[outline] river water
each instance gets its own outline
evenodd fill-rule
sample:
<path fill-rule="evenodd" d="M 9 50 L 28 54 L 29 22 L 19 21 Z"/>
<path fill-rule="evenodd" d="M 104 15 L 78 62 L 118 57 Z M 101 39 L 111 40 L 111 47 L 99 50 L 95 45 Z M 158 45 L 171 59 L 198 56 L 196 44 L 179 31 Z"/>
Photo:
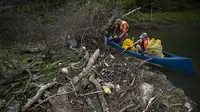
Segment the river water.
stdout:
<path fill-rule="evenodd" d="M 187 57 L 191 59 L 195 67 L 195 75 L 193 76 L 188 75 L 180 72 L 168 69 L 164 67 L 162 68 L 158 67 L 154 68 L 157 69 L 166 75 L 167 79 L 174 85 L 179 88 L 182 88 L 187 96 L 194 101 L 197 105 L 196 110 L 200 111 L 200 28 L 194 25 L 172 25 L 174 26 L 169 26 L 157 29 L 142 29 L 134 28 L 134 27 L 130 29 L 130 36 L 134 36 L 137 41 L 139 36 L 142 32 L 147 32 L 147 33 L 150 38 L 154 38 L 159 39 L 162 41 L 163 50 L 171 53 L 177 55 L 184 57 Z"/>

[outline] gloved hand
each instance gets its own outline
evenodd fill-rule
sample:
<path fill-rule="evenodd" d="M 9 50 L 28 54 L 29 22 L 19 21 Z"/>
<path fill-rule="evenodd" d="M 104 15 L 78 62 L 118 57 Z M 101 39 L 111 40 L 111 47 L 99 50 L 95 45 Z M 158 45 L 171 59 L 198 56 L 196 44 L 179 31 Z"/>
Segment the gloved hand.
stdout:
<path fill-rule="evenodd" d="M 118 38 L 117 34 L 116 36 L 115 34 L 114 39 Z"/>

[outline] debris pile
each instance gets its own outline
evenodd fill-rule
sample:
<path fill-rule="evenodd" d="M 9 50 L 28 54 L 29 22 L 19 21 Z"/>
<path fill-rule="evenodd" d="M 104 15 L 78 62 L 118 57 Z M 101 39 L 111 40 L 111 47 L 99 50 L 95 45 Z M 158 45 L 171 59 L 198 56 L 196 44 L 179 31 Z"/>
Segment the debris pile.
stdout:
<path fill-rule="evenodd" d="M 35 80 L 46 77 L 45 75 L 39 76 L 41 75 L 36 76 L 30 71 L 30 67 L 25 70 L 29 75 L 29 77 L 24 85 L 23 84 L 24 88 L 17 92 L 13 89 L 12 91 L 7 92 L 7 94 L 4 93 L 0 96 L 6 96 L 7 99 L 9 94 L 9 100 L 8 100 L 1 97 L 0 104 L 2 110 L 7 111 L 48 111 L 65 112 L 66 110 L 69 112 L 85 111 L 90 112 L 98 111 L 111 112 L 116 112 L 135 111 L 139 112 L 156 111 L 165 111 L 167 110 L 171 112 L 189 112 L 193 110 L 192 103 L 187 97 L 182 90 L 175 87 L 166 79 L 165 75 L 158 71 L 152 71 L 150 67 L 145 65 L 143 61 L 121 54 L 116 51 L 112 53 L 113 50 L 100 52 L 100 49 L 98 49 L 93 53 L 88 51 L 85 49 L 81 50 L 83 55 L 80 61 L 71 63 L 66 66 L 64 64 L 65 62 L 60 61 L 55 64 L 59 66 L 59 70 L 55 76 L 49 82 L 45 82 L 40 84 L 35 83 Z M 27 95 L 29 89 L 32 94 Z"/>

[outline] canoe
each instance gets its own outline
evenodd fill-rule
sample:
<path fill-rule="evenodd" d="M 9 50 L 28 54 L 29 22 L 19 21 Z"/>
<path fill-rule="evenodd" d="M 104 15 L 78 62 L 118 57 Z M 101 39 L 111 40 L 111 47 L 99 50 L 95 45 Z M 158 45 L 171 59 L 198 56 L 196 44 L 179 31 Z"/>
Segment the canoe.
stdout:
<path fill-rule="evenodd" d="M 109 38 L 106 38 L 106 44 L 111 46 L 119 50 L 125 54 L 136 57 L 137 58 L 139 58 L 145 60 L 149 59 L 149 62 L 154 63 L 159 65 L 164 66 L 168 68 L 180 71 L 187 74 L 194 75 L 195 72 L 193 64 L 191 60 L 192 59 L 187 58 L 174 55 L 167 52 L 163 52 L 164 56 L 165 56 L 164 58 L 160 58 L 153 56 L 151 56 L 146 54 L 142 55 L 139 53 L 128 50 L 124 51 L 124 49 L 118 44 L 113 41 Z"/>

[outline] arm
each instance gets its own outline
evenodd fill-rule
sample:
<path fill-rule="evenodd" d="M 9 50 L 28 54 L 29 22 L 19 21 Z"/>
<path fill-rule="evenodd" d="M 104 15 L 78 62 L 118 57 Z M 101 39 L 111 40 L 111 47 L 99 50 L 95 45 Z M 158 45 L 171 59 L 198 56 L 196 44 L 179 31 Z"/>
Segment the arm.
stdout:
<path fill-rule="evenodd" d="M 141 39 L 137 40 L 137 41 L 132 44 L 135 45 L 139 43 Z"/>
<path fill-rule="evenodd" d="M 117 32 L 118 25 L 116 25 L 118 24 L 114 25 L 114 29 L 113 33 L 115 36 L 116 30 Z"/>
<path fill-rule="evenodd" d="M 122 38 L 126 33 L 126 25 L 123 25 L 123 33 L 117 38 Z"/>

